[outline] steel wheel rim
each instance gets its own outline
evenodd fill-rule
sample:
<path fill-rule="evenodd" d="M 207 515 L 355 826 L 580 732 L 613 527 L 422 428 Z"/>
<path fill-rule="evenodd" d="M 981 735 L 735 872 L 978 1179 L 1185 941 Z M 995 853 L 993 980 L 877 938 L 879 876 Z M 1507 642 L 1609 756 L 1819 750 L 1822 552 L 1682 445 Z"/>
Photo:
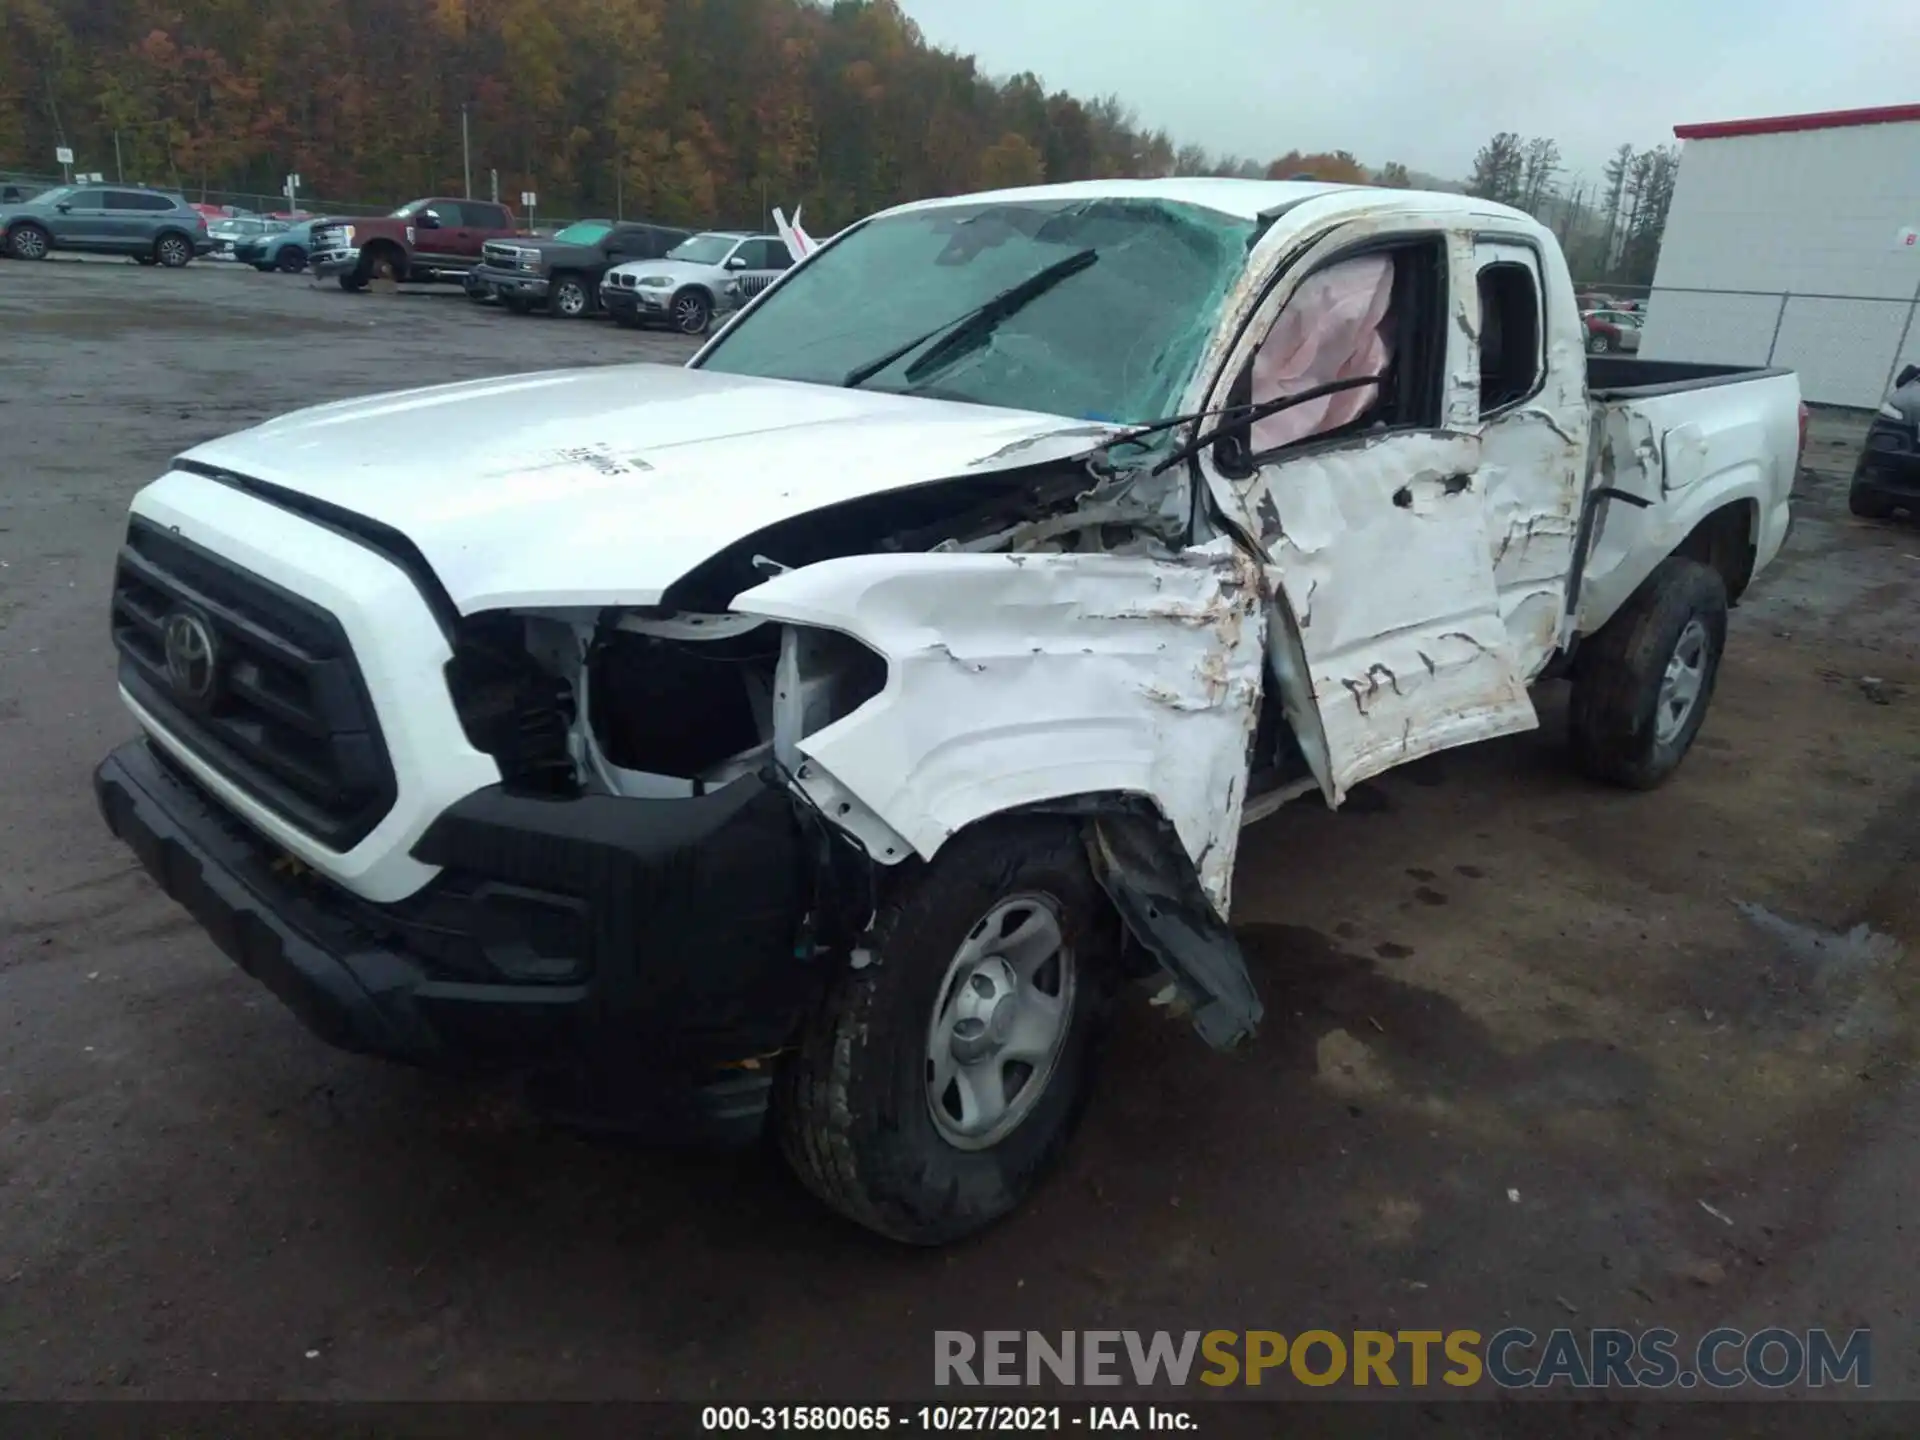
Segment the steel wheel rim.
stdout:
<path fill-rule="evenodd" d="M 993 1147 L 1024 1123 L 1046 1091 L 1070 1033 L 1076 981 L 1074 957 L 1066 942 L 1058 902 L 1045 895 L 1023 894 L 999 900 L 960 943 L 936 994 L 924 1058 L 925 1088 L 930 1117 L 943 1140 L 958 1149 L 975 1152 Z"/>
<path fill-rule="evenodd" d="M 1656 739 L 1662 744 L 1671 743 L 1681 732 L 1696 709 L 1704 683 L 1709 647 L 1706 626 L 1695 616 L 1685 626 L 1668 661 L 1661 685 L 1656 712 Z"/>
<path fill-rule="evenodd" d="M 556 297 L 561 314 L 570 317 L 576 317 L 584 311 L 586 304 L 584 289 L 574 282 L 563 282 L 558 289 Z"/>
<path fill-rule="evenodd" d="M 686 296 L 675 302 L 675 316 L 680 329 L 686 333 L 697 333 L 704 323 L 703 308 L 702 303 L 697 296 Z"/>
<path fill-rule="evenodd" d="M 36 229 L 29 227 L 20 231 L 14 239 L 15 250 L 25 258 L 32 259 L 42 258 L 45 253 L 46 245 L 41 233 Z"/>

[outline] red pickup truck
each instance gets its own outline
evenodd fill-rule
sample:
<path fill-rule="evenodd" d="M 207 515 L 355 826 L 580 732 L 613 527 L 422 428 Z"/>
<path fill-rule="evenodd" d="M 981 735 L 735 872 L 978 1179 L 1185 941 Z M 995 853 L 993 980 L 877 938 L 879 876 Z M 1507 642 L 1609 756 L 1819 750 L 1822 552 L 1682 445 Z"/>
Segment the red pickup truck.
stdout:
<path fill-rule="evenodd" d="M 361 290 L 372 280 L 413 281 L 459 281 L 480 263 L 484 241 L 525 235 L 506 206 L 491 202 L 441 197 L 411 201 L 382 218 L 329 218 L 315 224 L 310 268 L 317 277 L 336 276 L 343 290 Z"/>

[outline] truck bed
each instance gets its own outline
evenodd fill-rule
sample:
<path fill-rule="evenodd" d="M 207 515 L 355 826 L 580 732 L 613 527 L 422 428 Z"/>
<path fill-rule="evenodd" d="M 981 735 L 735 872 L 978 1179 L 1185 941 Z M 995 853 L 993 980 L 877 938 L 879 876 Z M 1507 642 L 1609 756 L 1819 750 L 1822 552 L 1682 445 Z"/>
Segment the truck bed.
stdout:
<path fill-rule="evenodd" d="M 1628 355 L 1608 355 L 1587 357 L 1589 395 L 1598 400 L 1646 398 L 1789 374 L 1789 370 L 1779 367 L 1757 367 L 1678 361 L 1643 359 Z"/>

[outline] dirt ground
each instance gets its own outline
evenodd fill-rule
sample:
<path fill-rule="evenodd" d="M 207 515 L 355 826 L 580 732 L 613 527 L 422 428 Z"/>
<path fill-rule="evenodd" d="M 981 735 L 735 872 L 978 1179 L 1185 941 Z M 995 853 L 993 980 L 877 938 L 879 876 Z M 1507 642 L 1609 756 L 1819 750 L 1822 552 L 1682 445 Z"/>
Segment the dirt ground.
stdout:
<path fill-rule="evenodd" d="M 1920 944 L 1920 528 L 1849 518 L 1843 484 L 1862 422 L 1821 416 L 1789 550 L 1739 610 L 1713 713 L 1682 775 L 1654 795 L 1603 792 L 1571 777 L 1561 759 L 1559 687 L 1542 690 L 1543 730 L 1396 771 L 1335 814 L 1296 805 L 1247 833 L 1236 916 L 1270 1015 L 1256 1045 L 1225 1058 L 1141 1005 L 1123 1015 L 1098 1099 L 1065 1167 L 1028 1210 L 976 1242 L 942 1253 L 903 1252 L 820 1213 L 769 1157 L 668 1153 L 544 1128 L 503 1093 L 459 1087 L 328 1050 L 161 898 L 96 817 L 89 769 L 132 728 L 115 697 L 104 604 L 127 499 L 187 445 L 307 402 L 507 371 L 683 357 L 681 340 L 479 310 L 451 290 L 367 296 L 202 263 L 175 274 L 118 264 L 0 264 L 0 1393 L 0 1397 L 926 1398 L 936 1329 L 1456 1327 L 1873 1325 L 1876 1393 L 1920 1395 L 1908 1288 L 1920 1245 L 1920 1124 L 1906 1078 L 1913 1042 L 1908 955 Z"/>

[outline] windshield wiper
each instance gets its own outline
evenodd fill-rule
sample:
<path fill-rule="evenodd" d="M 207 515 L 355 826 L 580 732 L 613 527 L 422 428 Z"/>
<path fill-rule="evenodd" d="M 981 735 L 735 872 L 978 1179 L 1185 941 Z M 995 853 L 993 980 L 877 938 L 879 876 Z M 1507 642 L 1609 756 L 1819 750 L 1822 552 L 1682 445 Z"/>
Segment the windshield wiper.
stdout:
<path fill-rule="evenodd" d="M 1108 446 L 1136 442 L 1149 436 L 1196 421 L 1217 419 L 1222 422 L 1210 430 L 1198 434 L 1160 461 L 1150 473 L 1157 475 L 1205 449 L 1226 434 L 1303 403 L 1344 391 L 1383 383 L 1386 377 L 1382 374 L 1334 381 L 1263 402 L 1220 407 L 1169 417 L 1130 428 L 1107 442 Z"/>
<path fill-rule="evenodd" d="M 1097 263 L 1098 251 L 1090 248 L 1061 259 L 955 319 L 946 322 L 845 374 L 840 385 L 854 389 L 925 344 L 946 337 L 908 370 L 907 379 L 912 380 L 985 339 L 997 325 L 1066 278 Z"/>

